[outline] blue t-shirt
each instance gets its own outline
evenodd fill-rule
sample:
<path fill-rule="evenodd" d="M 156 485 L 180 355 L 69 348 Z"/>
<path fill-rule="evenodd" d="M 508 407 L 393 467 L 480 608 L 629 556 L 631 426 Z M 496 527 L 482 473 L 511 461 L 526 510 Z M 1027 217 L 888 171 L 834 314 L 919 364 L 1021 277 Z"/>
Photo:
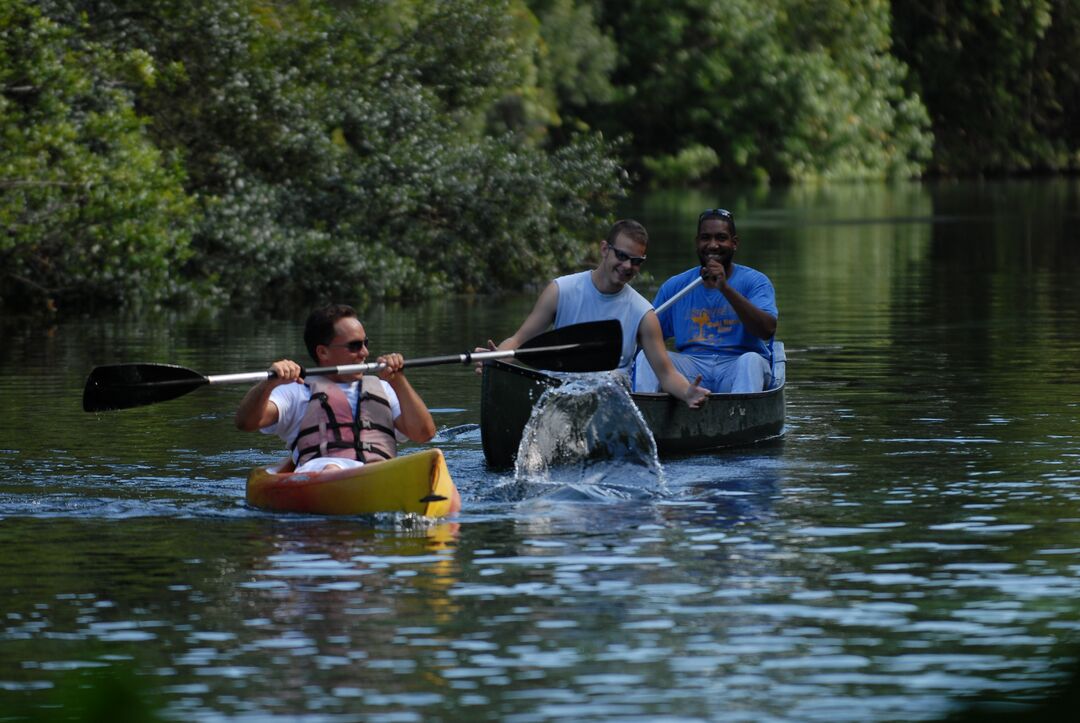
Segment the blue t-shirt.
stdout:
<path fill-rule="evenodd" d="M 756 352 L 769 359 L 767 342 L 749 333 L 721 291 L 700 285 L 658 315 L 665 340 L 674 336 L 676 351 L 697 356 L 738 356 L 747 352 Z M 761 310 L 778 319 L 774 288 L 766 275 L 749 267 L 733 263 L 728 284 Z M 654 300 L 654 306 L 658 307 L 699 276 L 701 267 L 696 266 L 667 280 L 660 288 Z"/>

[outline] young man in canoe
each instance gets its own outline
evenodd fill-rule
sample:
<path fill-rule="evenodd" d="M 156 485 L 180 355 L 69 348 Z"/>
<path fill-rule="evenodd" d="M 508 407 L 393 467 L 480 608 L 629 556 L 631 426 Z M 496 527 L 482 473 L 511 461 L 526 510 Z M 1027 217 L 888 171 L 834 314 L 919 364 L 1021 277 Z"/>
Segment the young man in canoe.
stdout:
<path fill-rule="evenodd" d="M 235 421 L 240 430 L 277 434 L 289 447 L 298 472 L 315 472 L 329 468 L 350 468 L 396 456 L 396 446 L 399 435 L 415 442 L 427 442 L 435 435 L 436 426 L 425 404 L 403 373 L 404 358 L 399 354 L 392 353 L 378 357 L 377 361 L 387 365 L 376 376 L 359 374 L 300 377 L 301 365 L 288 359 L 277 360 L 270 368 L 274 376 L 253 386 L 244 397 L 237 411 Z M 313 310 L 307 320 L 304 333 L 305 343 L 312 358 L 319 366 L 339 366 L 365 363 L 369 354 L 369 339 L 353 308 L 346 305 L 336 304 Z M 360 420 L 359 435 L 354 426 L 354 420 Z"/>
<path fill-rule="evenodd" d="M 692 408 L 697 408 L 707 400 L 708 390 L 698 386 L 698 380 L 692 383 L 674 367 L 665 348 L 660 326 L 650 303 L 629 285 L 645 261 L 648 235 L 644 226 L 634 220 L 621 220 L 614 224 L 600 246 L 601 260 L 595 269 L 556 278 L 542 292 L 532 310 L 516 332 L 496 346 L 489 340 L 489 349 L 514 349 L 551 327 L 558 328 L 583 322 L 615 319 L 620 322 L 623 332 L 623 346 L 619 369 L 627 374 L 638 346 L 656 371 L 660 388 L 683 401 Z"/>
<path fill-rule="evenodd" d="M 674 337 L 676 352 L 670 353 L 671 361 L 682 374 L 697 376 L 706 388 L 715 393 L 746 393 L 764 391 L 772 382 L 770 341 L 776 332 L 778 312 L 772 283 L 764 273 L 733 262 L 739 242 L 733 215 L 724 208 L 706 209 L 699 217 L 695 245 L 700 264 L 667 280 L 660 288 L 653 303 L 658 308 L 684 288 L 701 279 L 701 283 L 671 304 L 658 315 L 663 338 Z M 661 383 L 647 355 L 638 355 L 633 383 L 635 391 L 656 391 Z"/>

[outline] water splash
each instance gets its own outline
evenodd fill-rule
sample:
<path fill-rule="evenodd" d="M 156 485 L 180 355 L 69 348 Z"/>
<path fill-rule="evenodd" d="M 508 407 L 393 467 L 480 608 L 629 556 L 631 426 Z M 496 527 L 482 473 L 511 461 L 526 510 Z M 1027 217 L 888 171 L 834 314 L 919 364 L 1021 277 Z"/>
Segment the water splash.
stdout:
<path fill-rule="evenodd" d="M 539 399 L 525 428 L 517 454 L 514 483 L 526 497 L 540 495 L 562 499 L 594 500 L 648 498 L 664 493 L 664 481 L 654 438 L 629 394 L 624 377 L 614 374 L 566 375 L 562 384 L 548 389 Z"/>

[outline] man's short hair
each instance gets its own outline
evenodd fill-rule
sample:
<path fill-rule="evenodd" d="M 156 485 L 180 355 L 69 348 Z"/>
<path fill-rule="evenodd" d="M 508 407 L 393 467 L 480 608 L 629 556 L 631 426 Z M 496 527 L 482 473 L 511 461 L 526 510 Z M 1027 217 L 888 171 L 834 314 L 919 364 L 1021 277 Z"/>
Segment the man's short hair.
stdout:
<path fill-rule="evenodd" d="M 319 362 L 316 352 L 317 346 L 330 344 L 335 335 L 335 323 L 342 318 L 357 318 L 357 313 L 351 306 L 343 304 L 330 304 L 314 310 L 309 314 L 305 325 L 304 340 L 309 354 L 314 361 Z"/>
<path fill-rule="evenodd" d="M 613 246 L 615 241 L 619 235 L 624 235 L 634 241 L 647 246 L 648 242 L 648 233 L 645 227 L 640 223 L 631 219 L 624 219 L 616 222 L 612 225 L 605 240 L 609 246 Z"/>

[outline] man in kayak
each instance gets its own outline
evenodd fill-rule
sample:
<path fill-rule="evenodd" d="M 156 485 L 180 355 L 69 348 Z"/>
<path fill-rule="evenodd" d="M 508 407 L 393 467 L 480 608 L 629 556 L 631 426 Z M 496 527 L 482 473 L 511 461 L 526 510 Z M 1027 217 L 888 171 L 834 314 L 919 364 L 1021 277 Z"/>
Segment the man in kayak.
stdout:
<path fill-rule="evenodd" d="M 692 383 L 673 366 L 663 342 L 660 326 L 649 302 L 629 285 L 645 261 L 648 235 L 644 226 L 634 220 L 621 220 L 614 224 L 600 246 L 601 260 L 595 269 L 556 278 L 542 292 L 532 310 L 516 332 L 496 346 L 489 340 L 489 349 L 515 349 L 552 326 L 556 329 L 583 322 L 615 319 L 620 322 L 623 332 L 623 347 L 619 369 L 627 374 L 638 346 L 656 371 L 659 387 L 695 409 L 707 400 L 708 391 L 697 384 L 700 378 Z"/>
<path fill-rule="evenodd" d="M 403 373 L 404 359 L 400 354 L 392 353 L 378 357 L 377 361 L 386 365 L 376 376 L 359 374 L 313 376 L 306 380 L 301 378 L 301 365 L 288 359 L 277 360 L 269 368 L 275 375 L 251 388 L 243 399 L 236 414 L 235 423 L 240 430 L 277 434 L 289 447 L 298 472 L 315 472 L 328 468 L 350 468 L 396 456 L 396 445 L 399 438 L 420 442 L 428 442 L 437 433 L 434 421 L 425 404 Z M 320 366 L 339 366 L 365 363 L 369 354 L 369 339 L 353 307 L 335 304 L 311 311 L 305 326 L 304 340 L 312 359 Z"/>
<path fill-rule="evenodd" d="M 733 261 L 739 242 L 733 216 L 727 209 L 713 208 L 700 213 L 695 243 L 700 264 L 667 280 L 660 288 L 653 303 L 657 307 L 700 278 L 701 283 L 661 311 L 658 317 L 664 339 L 674 337 L 676 352 L 670 353 L 671 361 L 683 375 L 697 375 L 710 391 L 718 393 L 746 393 L 764 391 L 772 381 L 770 343 L 776 331 L 778 314 L 773 285 L 765 274 Z M 661 383 L 647 355 L 638 354 L 633 381 L 635 391 L 656 391 Z"/>

